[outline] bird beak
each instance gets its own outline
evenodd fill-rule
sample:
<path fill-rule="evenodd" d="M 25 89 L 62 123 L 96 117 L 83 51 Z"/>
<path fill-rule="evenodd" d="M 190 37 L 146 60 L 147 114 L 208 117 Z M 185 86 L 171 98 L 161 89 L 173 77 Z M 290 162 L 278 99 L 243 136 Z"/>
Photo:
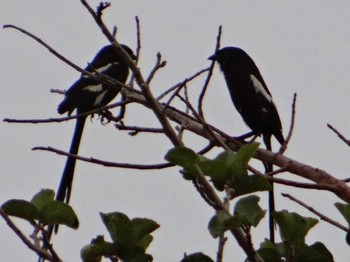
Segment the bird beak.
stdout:
<path fill-rule="evenodd" d="M 216 55 L 215 54 L 209 57 L 208 56 L 208 60 L 216 61 L 217 59 Z"/>

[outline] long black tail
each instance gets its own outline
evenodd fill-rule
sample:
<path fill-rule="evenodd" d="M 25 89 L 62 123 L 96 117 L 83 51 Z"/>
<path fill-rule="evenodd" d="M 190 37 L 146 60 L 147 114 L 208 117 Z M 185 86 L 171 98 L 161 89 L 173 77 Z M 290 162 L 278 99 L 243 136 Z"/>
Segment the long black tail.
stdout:
<path fill-rule="evenodd" d="M 269 224 L 270 240 L 273 244 L 275 242 L 274 225 L 274 220 L 272 214 L 275 210 L 275 206 L 274 193 L 273 183 L 271 181 L 271 186 L 272 188 L 270 192 L 269 190 L 269 197 L 268 201 L 269 205 Z M 263 138 L 265 145 L 267 150 L 271 151 L 272 150 L 271 143 L 271 135 L 264 135 Z M 273 168 L 272 164 L 264 162 L 265 170 L 265 172 L 268 173 L 273 171 Z"/>
<path fill-rule="evenodd" d="M 74 173 L 76 161 L 76 159 L 71 157 L 67 157 L 67 159 L 63 172 L 59 187 L 57 192 L 56 199 L 60 201 L 65 201 L 68 205 L 70 198 Z M 69 153 L 77 155 L 86 119 L 86 117 L 79 117 L 77 119 L 75 128 L 70 148 Z"/>
<path fill-rule="evenodd" d="M 69 203 L 72 186 L 73 179 L 76 159 L 71 157 L 67 157 L 65 166 L 60 183 L 56 196 L 56 200 L 64 201 L 68 204 Z M 80 117 L 76 119 L 76 124 L 69 152 L 71 154 L 78 154 L 79 148 L 80 143 L 85 123 L 87 117 Z M 47 243 L 49 243 L 54 229 L 57 234 L 58 229 L 58 225 L 53 226 L 49 226 L 47 230 L 47 236 L 46 234 L 47 241 L 43 245 L 43 249 L 47 249 Z M 39 259 L 40 262 L 44 260 Z"/>
<path fill-rule="evenodd" d="M 271 186 L 272 188 L 270 192 L 269 190 L 269 200 L 268 198 L 269 206 L 269 224 L 270 240 L 273 244 L 275 242 L 274 219 L 272 215 L 272 214 L 275 210 L 275 204 L 274 191 L 273 182 L 271 182 Z M 271 135 L 264 135 L 263 138 L 265 145 L 267 150 L 272 151 L 271 140 L 271 136 L 273 135 L 269 134 Z M 277 133 L 279 134 L 274 134 L 274 135 L 280 144 L 282 145 L 285 141 L 283 136 L 282 133 Z M 265 172 L 268 173 L 273 171 L 273 165 L 265 162 L 264 164 L 265 166 Z"/>

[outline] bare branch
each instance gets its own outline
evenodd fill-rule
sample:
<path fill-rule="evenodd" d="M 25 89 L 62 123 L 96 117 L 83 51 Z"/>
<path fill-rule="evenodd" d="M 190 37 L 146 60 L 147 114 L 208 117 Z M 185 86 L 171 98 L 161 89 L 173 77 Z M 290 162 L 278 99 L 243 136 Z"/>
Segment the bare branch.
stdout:
<path fill-rule="evenodd" d="M 42 123 L 46 123 L 63 122 L 78 118 L 84 116 L 92 115 L 96 113 L 99 113 L 105 110 L 117 107 L 122 106 L 130 102 L 131 101 L 123 100 L 125 101 L 118 102 L 99 108 L 89 111 L 76 115 L 69 116 L 65 117 L 56 118 L 40 119 L 13 119 L 7 118 L 3 119 L 4 122 L 11 123 L 30 123 L 35 124 Z"/>
<path fill-rule="evenodd" d="M 272 181 L 275 183 L 281 184 L 294 187 L 306 189 L 325 190 L 330 191 L 334 191 L 335 189 L 335 187 L 331 185 L 327 184 L 317 184 L 305 183 L 288 180 L 275 177 L 267 177 L 267 179 Z"/>
<path fill-rule="evenodd" d="M 160 53 L 157 53 L 157 59 L 156 63 L 154 67 L 151 71 L 146 81 L 146 84 L 149 85 L 152 80 L 159 69 L 165 67 L 166 63 L 166 61 L 162 61 L 162 58 Z"/>
<path fill-rule="evenodd" d="M 295 119 L 296 109 L 296 105 L 297 93 L 294 93 L 293 98 L 292 108 L 291 121 L 289 131 L 285 141 L 281 147 L 279 151 L 280 154 L 283 154 L 287 148 L 287 144 L 288 145 L 292 135 L 294 129 Z"/>
<path fill-rule="evenodd" d="M 41 257 L 44 258 L 49 261 L 63 261 L 60 259 L 54 259 L 54 257 L 50 254 L 44 250 L 39 247 L 38 247 L 31 242 L 21 231 L 12 221 L 9 217 L 4 211 L 4 210 L 0 208 L 0 214 L 4 220 L 5 220 L 8 225 L 22 241 L 28 248 L 32 250 Z"/>
<path fill-rule="evenodd" d="M 50 147 L 35 147 L 31 149 L 34 151 L 39 150 L 53 152 L 60 155 L 72 157 L 82 161 L 96 164 L 108 167 L 115 167 L 129 169 L 147 170 L 154 169 L 161 169 L 168 168 L 174 166 L 173 164 L 167 163 L 162 164 L 144 165 L 139 164 L 119 163 L 107 161 L 106 161 L 94 158 L 89 158 L 80 156 L 73 154 L 68 153 L 64 151 L 60 150 Z"/>
<path fill-rule="evenodd" d="M 136 65 L 139 60 L 140 53 L 141 47 L 141 34 L 140 25 L 140 21 L 138 16 L 135 16 L 136 25 L 137 33 L 137 42 L 136 55 L 137 59 L 136 60 Z"/>
<path fill-rule="evenodd" d="M 202 109 L 204 97 L 210 81 L 215 65 L 215 61 L 212 61 L 210 66 L 209 69 L 208 74 L 201 92 L 198 99 L 198 112 L 201 117 L 204 118 L 203 109 Z M 222 26 L 220 25 L 219 27 L 217 39 L 216 44 L 215 50 L 214 54 L 220 47 L 220 42 L 222 31 Z"/>
<path fill-rule="evenodd" d="M 216 257 L 216 262 L 222 262 L 223 260 L 224 247 L 227 240 L 227 236 L 226 238 L 223 233 L 218 239 L 218 249 Z"/>
<path fill-rule="evenodd" d="M 123 124 L 117 124 L 119 123 L 115 124 L 115 127 L 119 130 L 133 131 L 129 133 L 129 134 L 133 136 L 137 135 L 139 133 L 164 133 L 164 130 L 161 128 L 154 128 L 144 127 L 130 126 L 126 126 Z"/>
<path fill-rule="evenodd" d="M 179 95 L 178 96 L 188 107 L 191 112 L 205 128 L 212 136 L 218 143 L 220 146 L 226 150 L 230 150 L 221 138 L 215 134 L 210 125 L 208 125 L 202 117 L 197 113 L 192 105 L 187 101 Z"/>
<path fill-rule="evenodd" d="M 307 165 L 285 156 L 281 154 L 276 154 L 261 148 L 256 151 L 254 158 L 270 163 L 280 167 L 285 168 L 286 171 L 314 182 L 317 184 L 325 184 L 332 185 L 330 191 L 334 193 L 346 202 L 350 203 L 350 189 L 343 180 L 338 179 L 325 171 L 318 168 Z M 189 131 L 209 140 L 216 146 L 221 146 L 197 119 L 173 107 L 169 106 L 166 111 L 166 115 L 173 121 L 184 127 Z M 220 137 L 231 150 L 236 152 L 241 147 L 241 143 L 222 131 L 213 126 L 208 124 L 215 134 Z M 149 107 L 145 99 L 138 95 L 131 94 L 127 97 L 132 101 L 134 101 L 143 105 Z"/>
<path fill-rule="evenodd" d="M 208 71 L 209 69 L 208 67 L 197 72 L 193 75 L 180 82 L 175 85 L 171 87 L 163 93 L 157 97 L 157 100 L 161 100 L 162 99 L 167 95 L 173 91 L 184 86 L 189 82 L 193 80 L 202 74 Z"/>
<path fill-rule="evenodd" d="M 52 93 L 56 93 L 61 95 L 65 95 L 66 93 L 66 91 L 64 90 L 54 89 L 50 89 L 51 94 Z"/>
<path fill-rule="evenodd" d="M 136 57 L 135 64 L 138 65 L 140 57 L 141 49 L 141 34 L 140 25 L 140 21 L 138 17 L 139 16 L 135 16 L 136 28 L 136 37 L 137 41 L 136 46 L 137 44 L 136 51 Z M 134 75 L 132 75 L 128 84 L 131 88 L 134 88 L 134 82 L 135 78 Z"/>
<path fill-rule="evenodd" d="M 131 91 L 135 91 L 123 83 L 120 82 L 112 78 L 107 76 L 100 73 L 93 73 L 85 70 L 70 61 L 60 54 L 50 46 L 38 37 L 27 31 L 19 27 L 13 25 L 7 24 L 9 25 L 4 25 L 3 28 L 12 28 L 17 30 L 30 37 L 46 48 L 50 52 L 53 54 L 62 61 L 75 69 L 84 75 L 88 76 L 93 79 L 102 83 L 104 83 L 108 85 L 112 88 L 114 88 L 116 84 L 117 86 L 118 84 L 118 90 L 120 86 L 124 88 L 128 89 Z M 126 53 L 126 51 L 122 50 L 122 52 Z M 121 47 L 118 48 L 122 49 Z M 128 56 L 127 53 L 126 56 Z"/>
<path fill-rule="evenodd" d="M 341 140 L 349 146 L 350 146 L 350 140 L 346 139 L 340 132 L 331 125 L 329 124 L 327 124 L 327 127 L 331 129 Z"/>
<path fill-rule="evenodd" d="M 281 195 L 284 197 L 288 198 L 293 201 L 297 203 L 305 208 L 311 212 L 316 215 L 321 219 L 330 224 L 333 225 L 346 232 L 348 231 L 348 228 L 335 221 L 319 212 L 314 209 L 313 207 L 309 206 L 303 202 L 290 195 L 291 194 L 282 193 Z"/>

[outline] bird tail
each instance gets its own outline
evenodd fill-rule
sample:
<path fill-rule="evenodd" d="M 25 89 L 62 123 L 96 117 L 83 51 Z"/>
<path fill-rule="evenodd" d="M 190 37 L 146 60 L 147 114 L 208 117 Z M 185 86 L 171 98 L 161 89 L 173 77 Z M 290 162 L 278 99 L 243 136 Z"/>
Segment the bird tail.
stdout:
<path fill-rule="evenodd" d="M 270 240 L 273 244 L 275 239 L 274 232 L 274 219 L 272 215 L 272 214 L 275 210 L 275 204 L 274 191 L 273 184 L 271 181 L 271 186 L 272 188 L 270 192 L 269 190 L 269 201 L 268 199 L 269 205 L 269 222 Z M 272 151 L 271 140 L 272 134 L 262 136 L 267 150 Z M 282 146 L 285 141 L 282 132 L 277 133 L 273 134 L 278 141 Z M 264 164 L 265 168 L 265 172 L 268 173 L 273 171 L 273 165 L 265 162 Z"/>
<path fill-rule="evenodd" d="M 56 196 L 56 200 L 64 201 L 68 204 L 69 203 L 72 186 L 73 179 L 76 159 L 71 157 L 67 157 L 65 166 L 60 183 Z M 76 124 L 71 144 L 69 152 L 71 154 L 77 155 L 86 119 L 86 117 L 77 117 Z M 47 238 L 47 243 L 49 243 L 54 229 L 56 234 L 58 230 L 58 225 L 52 225 L 48 227 L 46 238 Z M 44 251 L 48 248 L 46 242 L 44 242 L 43 247 Z"/>
<path fill-rule="evenodd" d="M 65 201 L 68 205 L 70 198 L 71 192 L 74 173 L 75 166 L 76 162 L 76 159 L 72 157 L 67 157 L 66 163 L 63 172 L 59 187 L 56 196 L 56 200 L 63 201 Z M 75 128 L 70 148 L 69 153 L 72 154 L 77 155 L 86 119 L 86 117 L 78 117 L 77 119 Z"/>
<path fill-rule="evenodd" d="M 275 133 L 274 135 L 277 140 L 280 144 L 280 145 L 284 145 L 282 144 L 286 141 L 285 140 L 283 136 L 282 132 L 278 132 L 280 133 Z"/>
<path fill-rule="evenodd" d="M 269 224 L 270 240 L 273 244 L 275 239 L 274 228 L 274 219 L 272 215 L 272 214 L 275 210 L 275 204 L 274 191 L 273 184 L 274 183 L 270 182 L 272 188 L 270 192 L 269 190 L 268 204 L 269 202 Z M 265 145 L 267 150 L 271 151 L 272 150 L 271 143 L 271 136 L 273 135 L 269 134 L 271 135 L 264 135 L 263 138 Z M 265 162 L 264 161 L 265 171 L 267 173 L 272 172 L 273 170 L 273 165 L 269 163 Z M 282 139 L 284 140 L 283 137 L 282 135 Z M 280 140 L 276 137 L 278 140 L 279 141 Z"/>

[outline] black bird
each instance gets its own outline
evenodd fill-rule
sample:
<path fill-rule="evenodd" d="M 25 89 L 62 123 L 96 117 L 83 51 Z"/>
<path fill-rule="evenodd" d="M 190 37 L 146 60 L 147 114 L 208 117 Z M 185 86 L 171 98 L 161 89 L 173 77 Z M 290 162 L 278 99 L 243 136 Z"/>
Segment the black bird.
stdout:
<path fill-rule="evenodd" d="M 282 133 L 282 125 L 277 110 L 267 86 L 262 77 L 258 68 L 250 56 L 243 50 L 237 47 L 226 47 L 219 50 L 207 59 L 217 61 L 224 75 L 229 92 L 234 105 L 242 117 L 245 122 L 252 131 L 254 135 L 262 136 L 267 150 L 271 151 L 271 137 L 274 136 L 282 146 L 285 140 Z M 269 196 L 270 222 L 270 237 L 272 242 L 274 240 L 273 231 L 273 220 L 270 213 L 274 210 L 274 198 L 272 189 Z M 266 172 L 272 172 L 272 164 L 265 164 Z"/>
<path fill-rule="evenodd" d="M 58 105 L 58 113 L 63 114 L 67 112 L 69 115 L 75 110 L 78 115 L 104 106 L 114 99 L 116 95 L 120 92 L 121 86 L 119 85 L 111 85 L 105 84 L 85 75 L 82 75 L 66 92 L 64 100 Z M 98 72 L 116 80 L 121 83 L 125 83 L 129 73 L 129 69 L 127 65 L 116 51 L 112 45 L 107 45 L 100 50 L 89 65 L 85 69 L 85 70 L 95 74 Z M 62 201 L 69 202 L 71 192 L 76 159 L 68 156 L 65 166 L 57 193 L 56 199 Z M 76 119 L 76 124 L 69 152 L 71 154 L 78 154 L 79 146 L 81 139 L 85 122 L 87 116 L 81 116 Z M 135 59 L 133 52 L 127 45 L 120 45 L 129 55 L 133 59 Z"/>

